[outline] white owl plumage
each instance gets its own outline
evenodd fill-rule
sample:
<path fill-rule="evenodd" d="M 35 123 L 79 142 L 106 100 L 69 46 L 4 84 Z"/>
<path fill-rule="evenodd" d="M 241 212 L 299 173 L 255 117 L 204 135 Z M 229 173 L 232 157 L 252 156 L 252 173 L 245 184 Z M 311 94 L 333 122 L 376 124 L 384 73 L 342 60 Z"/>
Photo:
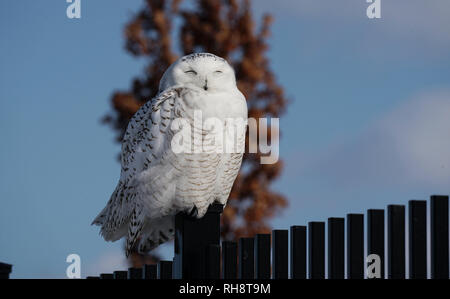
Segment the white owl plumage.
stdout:
<path fill-rule="evenodd" d="M 202 142 L 207 143 L 211 141 L 211 131 L 195 122 L 195 113 L 200 111 L 203 119 L 215 118 L 223 122 L 223 131 L 230 130 L 229 119 L 240 119 L 247 123 L 247 107 L 245 98 L 237 88 L 234 70 L 224 59 L 208 53 L 196 53 L 181 58 L 168 68 L 161 80 L 158 95 L 140 108 L 130 121 L 122 141 L 121 164 L 121 172 L 120 179 L 106 206 L 92 223 L 101 226 L 101 235 L 108 241 L 115 241 L 125 236 L 127 237 L 126 255 L 135 248 L 140 252 L 146 252 L 173 238 L 174 234 L 174 216 L 179 212 L 187 212 L 199 218 L 203 217 L 210 205 L 215 202 L 225 204 L 241 165 L 243 152 L 239 151 L 224 152 L 222 148 L 218 150 L 215 142 L 206 152 L 187 151 L 177 152 L 172 149 L 172 139 L 176 133 L 176 120 L 182 119 L 187 121 L 192 128 L 191 136 L 182 140 L 182 147 L 192 149 L 196 141 L 195 136 L 199 136 Z M 235 130 L 236 144 L 245 144 L 245 124 L 242 130 Z"/>

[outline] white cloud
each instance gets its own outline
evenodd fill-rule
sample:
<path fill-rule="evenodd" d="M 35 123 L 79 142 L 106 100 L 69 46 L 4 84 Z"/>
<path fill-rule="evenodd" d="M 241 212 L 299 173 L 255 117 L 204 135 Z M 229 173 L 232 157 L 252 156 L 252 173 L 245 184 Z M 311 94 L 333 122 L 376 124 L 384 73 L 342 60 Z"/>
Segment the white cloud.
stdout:
<path fill-rule="evenodd" d="M 347 186 L 352 185 L 408 187 L 422 188 L 437 190 L 447 190 L 450 182 L 450 91 L 438 91 L 420 94 L 408 100 L 376 122 L 355 140 L 328 151 L 305 165 L 301 175 L 308 176 L 319 176 L 330 183 Z"/>
<path fill-rule="evenodd" d="M 435 92 L 428 94 L 423 94 L 403 105 L 394 111 L 379 123 L 381 124 L 377 129 L 381 132 L 385 132 L 393 142 L 391 150 L 396 151 L 399 161 L 406 172 L 406 176 L 415 181 L 443 184 L 450 184 L 450 92 Z"/>

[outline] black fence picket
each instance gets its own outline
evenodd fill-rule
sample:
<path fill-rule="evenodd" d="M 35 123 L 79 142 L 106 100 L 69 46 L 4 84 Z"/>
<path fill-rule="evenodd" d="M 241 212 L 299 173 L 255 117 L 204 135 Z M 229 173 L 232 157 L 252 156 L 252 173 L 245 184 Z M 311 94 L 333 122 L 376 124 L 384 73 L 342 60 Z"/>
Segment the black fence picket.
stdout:
<path fill-rule="evenodd" d="M 308 251 L 309 277 L 311 279 L 325 279 L 325 222 L 308 222 L 308 238 L 309 242 Z"/>
<path fill-rule="evenodd" d="M 190 216 L 185 213 L 180 213 L 175 216 L 175 235 L 174 254 L 173 277 L 177 279 L 202 279 L 206 278 L 206 248 L 210 245 L 220 245 L 220 215 L 223 210 L 223 205 L 217 204 L 212 204 L 203 218 L 199 219 Z"/>
<path fill-rule="evenodd" d="M 258 279 L 270 279 L 271 267 L 271 261 L 270 257 L 271 249 L 271 234 L 257 234 L 255 237 L 255 278 Z"/>
<path fill-rule="evenodd" d="M 328 221 L 328 279 L 345 279 L 345 242 L 344 244 L 345 236 L 345 222 L 344 218 L 329 218 Z"/>
<path fill-rule="evenodd" d="M 129 268 L 128 271 L 128 279 L 134 280 L 138 279 L 142 279 L 143 277 L 143 273 L 142 268 Z"/>
<path fill-rule="evenodd" d="M 143 271 L 143 279 L 157 279 L 157 265 L 153 264 L 149 265 L 149 264 L 145 265 L 144 264 Z"/>
<path fill-rule="evenodd" d="M 384 210 L 380 209 L 369 209 L 367 213 L 367 251 L 369 256 L 373 254 L 378 256 L 380 264 L 379 267 L 379 278 L 384 279 L 385 277 L 385 221 Z"/>
<path fill-rule="evenodd" d="M 272 269 L 273 275 L 272 275 L 274 279 L 287 279 L 288 277 L 288 230 L 273 230 L 272 235 L 272 260 L 273 264 Z"/>
<path fill-rule="evenodd" d="M 220 279 L 220 246 L 216 244 L 209 244 L 206 249 L 206 278 L 209 279 Z"/>
<path fill-rule="evenodd" d="M 389 205 L 388 208 L 388 275 L 389 279 L 405 279 L 405 206 L 401 205 Z"/>
<path fill-rule="evenodd" d="M 431 196 L 431 273 L 431 277 L 434 279 L 449 279 L 449 196 L 436 196 Z"/>
<path fill-rule="evenodd" d="M 9 279 L 10 275 L 10 274 L 12 271 L 12 265 L 0 262 L 0 279 Z"/>
<path fill-rule="evenodd" d="M 306 279 L 307 267 L 307 243 L 306 239 L 307 237 L 306 226 L 291 226 L 290 231 L 290 235 L 291 239 L 290 244 L 290 267 L 291 279 Z"/>
<path fill-rule="evenodd" d="M 427 222 L 427 214 L 426 201 L 416 200 L 411 200 L 409 203 L 409 264 L 409 279 L 427 279 L 427 232 L 426 228 Z"/>
<path fill-rule="evenodd" d="M 172 261 L 159 261 L 158 266 L 158 278 L 161 279 L 172 279 L 172 268 L 173 264 Z"/>
<path fill-rule="evenodd" d="M 236 279 L 237 277 L 237 243 L 235 242 L 227 241 L 223 241 L 222 244 L 222 277 L 225 279 Z"/>
<path fill-rule="evenodd" d="M 364 279 L 364 214 L 348 214 L 347 217 L 347 279 Z"/>
<path fill-rule="evenodd" d="M 126 271 L 114 271 L 114 274 L 113 272 L 114 279 L 125 280 L 128 278 L 128 272 Z"/>
<path fill-rule="evenodd" d="M 241 279 L 254 279 L 254 238 L 241 238 L 239 241 L 239 273 L 238 277 Z"/>

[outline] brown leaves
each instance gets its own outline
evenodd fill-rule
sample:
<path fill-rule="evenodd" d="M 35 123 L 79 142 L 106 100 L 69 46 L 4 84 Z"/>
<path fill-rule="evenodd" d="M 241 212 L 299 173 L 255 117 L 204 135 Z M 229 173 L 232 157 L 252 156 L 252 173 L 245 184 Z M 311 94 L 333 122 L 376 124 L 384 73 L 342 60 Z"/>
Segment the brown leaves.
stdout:
<path fill-rule="evenodd" d="M 115 93 L 112 99 L 113 106 L 115 110 L 120 111 L 125 117 L 129 119 L 138 111 L 142 104 L 135 99 L 132 94 L 128 93 L 122 93 L 119 92 Z"/>
<path fill-rule="evenodd" d="M 270 34 L 271 16 L 265 15 L 259 28 L 255 28 L 255 23 L 251 14 L 250 1 L 228 0 L 196 0 L 193 8 L 187 8 L 181 5 L 181 0 L 146 0 L 143 8 L 125 28 L 127 50 L 132 54 L 146 57 L 149 61 L 143 77 L 134 79 L 131 91 L 115 93 L 112 99 L 114 111 L 105 118 L 118 132 L 118 136 L 122 136 L 129 120 L 141 105 L 156 95 L 160 80 L 165 70 L 179 57 L 175 53 L 182 55 L 200 51 L 209 52 L 225 58 L 232 64 L 236 72 L 239 88 L 247 98 L 249 110 L 249 117 L 257 118 L 268 117 L 279 117 L 284 110 L 287 102 L 283 90 L 278 84 L 270 68 L 266 52 L 268 48 L 267 39 Z M 222 232 L 225 239 L 232 239 L 270 231 L 268 220 L 288 204 L 285 198 L 271 190 L 271 182 L 278 178 L 282 169 L 282 162 L 271 165 L 260 165 L 260 153 L 255 154 L 245 154 L 242 169 L 234 184 L 227 207 L 222 216 Z M 175 19 L 181 20 L 178 34 L 174 34 Z M 179 45 L 179 49 L 175 49 L 174 45 Z"/>

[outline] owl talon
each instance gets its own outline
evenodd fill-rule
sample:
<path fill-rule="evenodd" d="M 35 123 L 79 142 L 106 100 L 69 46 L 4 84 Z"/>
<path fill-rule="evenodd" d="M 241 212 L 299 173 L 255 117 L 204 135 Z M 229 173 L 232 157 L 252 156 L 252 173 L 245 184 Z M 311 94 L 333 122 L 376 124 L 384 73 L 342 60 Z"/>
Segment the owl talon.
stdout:
<path fill-rule="evenodd" d="M 198 214 L 198 210 L 196 206 L 194 204 L 194 206 L 188 214 L 188 216 L 193 217 L 191 218 L 196 218 Z"/>

